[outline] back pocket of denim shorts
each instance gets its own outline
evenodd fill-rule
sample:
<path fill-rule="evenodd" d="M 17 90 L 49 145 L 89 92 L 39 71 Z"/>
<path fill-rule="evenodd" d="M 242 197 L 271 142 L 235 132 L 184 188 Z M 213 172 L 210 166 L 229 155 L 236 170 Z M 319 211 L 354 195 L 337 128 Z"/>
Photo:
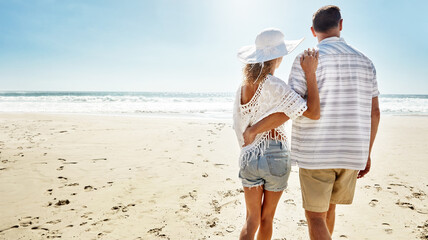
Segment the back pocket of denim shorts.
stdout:
<path fill-rule="evenodd" d="M 274 176 L 281 177 L 287 174 L 288 170 L 288 160 L 289 156 L 287 155 L 283 156 L 267 155 L 266 158 L 269 168 L 270 173 Z"/>

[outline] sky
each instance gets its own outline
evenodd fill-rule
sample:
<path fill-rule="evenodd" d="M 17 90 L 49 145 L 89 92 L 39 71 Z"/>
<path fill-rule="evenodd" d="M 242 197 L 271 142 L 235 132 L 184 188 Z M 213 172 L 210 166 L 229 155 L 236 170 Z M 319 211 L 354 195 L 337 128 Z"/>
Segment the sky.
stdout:
<path fill-rule="evenodd" d="M 276 27 L 283 31 L 286 39 L 291 40 L 305 37 L 305 41 L 293 52 L 285 58 L 275 74 L 287 82 L 292 62 L 297 54 L 310 47 L 316 46 L 317 41 L 310 32 L 312 14 L 322 6 L 330 4 L 340 6 L 343 20 L 343 30 L 341 35 L 348 43 L 361 51 L 372 60 L 376 68 L 380 92 L 384 94 L 428 94 L 428 46 L 425 42 L 428 38 L 428 25 L 425 17 L 428 4 L 427 0 L 361 0 L 357 1 L 275 0 L 187 0 L 117 1 L 101 0 L 83 1 L 37 0 L 0 0 L 0 91 L 157 91 L 180 92 L 234 92 L 242 79 L 242 66 L 235 55 L 241 46 L 253 44 L 257 33 L 268 27 Z"/>

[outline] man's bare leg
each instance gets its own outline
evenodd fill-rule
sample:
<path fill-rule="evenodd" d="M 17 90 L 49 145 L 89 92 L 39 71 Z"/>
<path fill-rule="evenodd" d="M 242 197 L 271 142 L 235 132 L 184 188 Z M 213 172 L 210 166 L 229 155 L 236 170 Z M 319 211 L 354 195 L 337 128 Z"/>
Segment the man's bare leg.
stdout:
<path fill-rule="evenodd" d="M 330 236 L 332 236 L 334 228 L 335 222 L 335 212 L 336 204 L 330 204 L 329 207 L 329 209 L 326 216 L 326 221 L 327 227 L 330 233 Z"/>
<path fill-rule="evenodd" d="M 313 240 L 331 240 L 331 239 L 330 233 L 327 227 L 326 220 L 327 212 L 317 213 L 319 212 L 313 212 L 305 210 L 305 214 L 307 219 L 309 231 L 310 239 Z"/>

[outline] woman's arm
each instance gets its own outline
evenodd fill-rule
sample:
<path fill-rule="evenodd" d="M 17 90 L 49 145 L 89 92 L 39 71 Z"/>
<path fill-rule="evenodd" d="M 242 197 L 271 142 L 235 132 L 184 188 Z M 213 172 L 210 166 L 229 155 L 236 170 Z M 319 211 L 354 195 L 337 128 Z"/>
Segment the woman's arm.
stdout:
<path fill-rule="evenodd" d="M 244 146 L 245 146 L 253 142 L 257 134 L 276 128 L 285 123 L 289 118 L 287 115 L 281 112 L 277 112 L 270 115 L 258 122 L 252 126 L 248 127 L 244 132 L 243 134 L 244 142 Z"/>
<path fill-rule="evenodd" d="M 300 60 L 302 69 L 305 73 L 307 85 L 307 110 L 302 115 L 311 119 L 316 120 L 320 119 L 320 102 L 318 89 L 316 77 L 316 70 L 318 65 L 319 51 L 305 51 Z"/>
<path fill-rule="evenodd" d="M 307 82 L 308 93 L 307 106 L 307 110 L 302 114 L 306 117 L 316 120 L 320 118 L 320 103 L 316 78 L 315 72 L 317 68 L 318 62 L 319 53 L 314 50 L 312 51 L 305 50 L 304 54 L 301 56 L 300 63 L 305 74 Z M 257 134 L 273 129 L 285 123 L 289 118 L 287 115 L 281 112 L 277 112 L 266 117 L 252 126 L 250 126 L 245 130 L 243 134 L 244 142 L 244 146 L 245 146 L 253 142 Z"/>

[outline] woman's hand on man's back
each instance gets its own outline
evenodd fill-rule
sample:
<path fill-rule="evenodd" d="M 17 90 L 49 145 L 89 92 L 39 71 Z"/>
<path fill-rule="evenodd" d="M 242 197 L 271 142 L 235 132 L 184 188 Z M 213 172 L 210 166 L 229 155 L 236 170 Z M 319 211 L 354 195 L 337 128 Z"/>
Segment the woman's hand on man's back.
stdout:
<path fill-rule="evenodd" d="M 302 68 L 306 75 L 313 74 L 315 73 L 318 65 L 319 52 L 314 49 L 307 49 L 309 50 L 305 50 L 300 59 L 300 64 Z"/>

